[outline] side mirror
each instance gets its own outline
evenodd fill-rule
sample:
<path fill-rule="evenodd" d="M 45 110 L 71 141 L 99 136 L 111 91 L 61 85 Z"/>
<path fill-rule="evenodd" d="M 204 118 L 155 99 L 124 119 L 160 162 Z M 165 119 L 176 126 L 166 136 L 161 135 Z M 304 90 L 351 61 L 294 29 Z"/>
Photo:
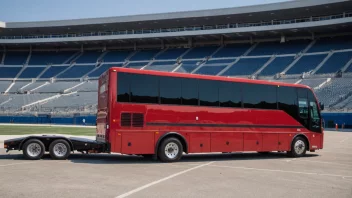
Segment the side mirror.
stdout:
<path fill-rule="evenodd" d="M 323 110 L 324 110 L 324 104 L 320 102 L 319 103 L 320 109 Z"/>

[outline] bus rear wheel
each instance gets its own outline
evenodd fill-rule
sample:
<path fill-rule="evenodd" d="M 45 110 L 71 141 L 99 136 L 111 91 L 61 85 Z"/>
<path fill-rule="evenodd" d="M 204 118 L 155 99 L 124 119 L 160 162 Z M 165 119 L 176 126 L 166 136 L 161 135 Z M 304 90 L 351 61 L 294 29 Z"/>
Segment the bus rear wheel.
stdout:
<path fill-rule="evenodd" d="M 161 142 L 161 143 L 158 149 L 158 155 L 159 159 L 163 162 L 175 162 L 179 160 L 182 156 L 183 152 L 183 147 L 179 139 L 171 137 L 172 138 L 167 138 Z"/>
<path fill-rule="evenodd" d="M 304 138 L 300 136 L 297 137 L 293 139 L 291 146 L 291 151 L 287 152 L 287 154 L 291 157 L 295 157 L 295 158 L 299 157 L 303 157 L 306 153 L 308 144 Z"/>

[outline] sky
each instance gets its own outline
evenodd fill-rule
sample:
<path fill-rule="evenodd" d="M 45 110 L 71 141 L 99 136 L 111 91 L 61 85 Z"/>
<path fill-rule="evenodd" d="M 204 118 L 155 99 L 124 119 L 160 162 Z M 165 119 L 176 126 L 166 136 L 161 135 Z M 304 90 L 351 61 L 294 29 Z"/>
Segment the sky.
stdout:
<path fill-rule="evenodd" d="M 263 4 L 287 1 L 288 0 L 0 0 L 0 21 L 7 22 L 17 22 L 38 21 L 57 20 L 101 17 L 120 16 L 142 14 L 147 14 L 169 12 L 219 8 L 234 7 Z"/>

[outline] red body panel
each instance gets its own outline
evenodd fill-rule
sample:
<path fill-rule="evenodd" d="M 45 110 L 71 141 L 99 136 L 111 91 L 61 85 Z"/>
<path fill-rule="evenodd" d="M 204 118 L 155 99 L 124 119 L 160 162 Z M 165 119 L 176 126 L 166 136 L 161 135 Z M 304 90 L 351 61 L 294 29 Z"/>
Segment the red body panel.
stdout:
<path fill-rule="evenodd" d="M 291 142 L 294 136 L 298 134 L 305 134 L 310 143 L 310 147 L 317 146 L 313 150 L 322 148 L 323 133 L 312 133 L 293 118 L 281 110 L 268 110 L 254 109 L 209 107 L 189 106 L 146 104 L 122 103 L 117 103 L 117 72 L 121 71 L 125 72 L 150 74 L 166 76 L 174 76 L 211 79 L 220 79 L 226 81 L 246 82 L 264 84 L 272 84 L 289 86 L 306 87 L 302 85 L 296 85 L 281 83 L 227 78 L 211 76 L 206 76 L 135 70 L 120 68 L 114 68 L 109 70 L 109 95 L 108 108 L 109 114 L 108 118 L 109 130 L 109 142 L 111 145 L 111 151 L 126 154 L 151 154 L 156 152 L 155 146 L 161 137 L 166 133 L 171 132 L 177 133 L 184 137 L 188 146 L 188 153 L 213 152 L 252 151 L 289 151 Z M 121 127 L 121 113 L 140 113 L 144 114 L 144 127 Z"/>

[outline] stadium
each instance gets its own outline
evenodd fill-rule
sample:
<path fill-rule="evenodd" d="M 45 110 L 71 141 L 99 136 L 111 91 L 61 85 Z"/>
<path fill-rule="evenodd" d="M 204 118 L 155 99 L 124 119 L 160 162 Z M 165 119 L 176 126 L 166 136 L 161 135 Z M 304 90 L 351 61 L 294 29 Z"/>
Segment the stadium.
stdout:
<path fill-rule="evenodd" d="M 267 4 L 204 10 L 65 20 L 21 22 L 0 22 L 0 197 L 234 197 L 352 197 L 352 133 L 352 0 L 299 0 Z M 96 1 L 62 1 L 49 3 L 52 8 L 66 14 L 64 7 L 89 10 Z M 146 10 L 134 0 L 131 6 L 121 5 L 128 1 L 106 1 L 97 2 L 103 7 Z M 8 8 L 2 2 L 0 6 L 10 10 L 7 15 L 21 15 L 19 10 Z M 24 7 L 30 15 L 35 15 L 32 9 L 17 2 L 14 7 Z M 27 3 L 40 7 L 38 1 L 22 2 Z M 146 2 L 156 8 L 156 0 Z"/>
<path fill-rule="evenodd" d="M 0 23 L 0 122 L 32 123 L 82 124 L 84 118 L 88 124 L 94 125 L 97 102 L 98 77 L 111 66 L 131 68 L 141 70 L 152 70 L 255 79 L 261 79 L 308 85 L 314 89 L 318 98 L 325 106 L 324 115 L 326 127 L 334 127 L 336 123 L 351 128 L 352 90 L 350 85 L 352 81 L 352 5 L 350 1 L 338 0 L 310 0 L 298 2 L 294 1 L 246 7 L 116 17 L 53 21 Z"/>

